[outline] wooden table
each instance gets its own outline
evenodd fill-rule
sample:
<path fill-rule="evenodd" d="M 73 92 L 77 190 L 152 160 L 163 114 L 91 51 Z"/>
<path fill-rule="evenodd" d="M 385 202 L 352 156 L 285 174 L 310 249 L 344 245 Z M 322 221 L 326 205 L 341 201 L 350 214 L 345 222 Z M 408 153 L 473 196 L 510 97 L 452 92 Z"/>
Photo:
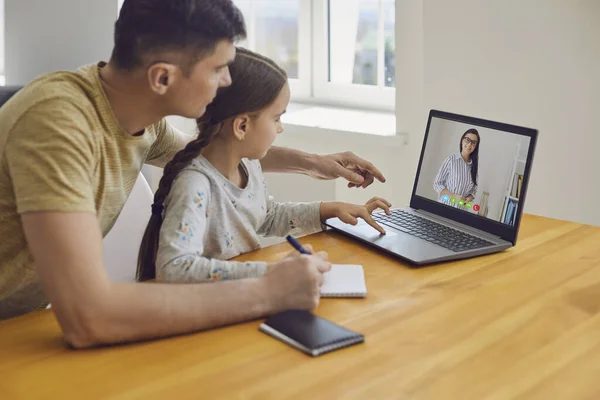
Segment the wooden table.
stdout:
<path fill-rule="evenodd" d="M 319 249 L 328 249 L 333 262 L 364 264 L 369 293 L 367 299 L 323 299 L 315 313 L 365 334 L 367 342 L 313 359 L 258 331 L 259 321 L 154 342 L 82 351 L 67 350 L 51 311 L 43 311 L 0 323 L 0 399 L 28 398 L 193 399 L 233 398 L 370 399 L 600 399 L 600 228 L 526 215 L 517 248 L 494 255 L 413 270 L 395 260 L 333 233 L 323 233 L 301 240 Z M 248 255 L 244 259 L 275 260 L 290 250 L 285 243 Z"/>

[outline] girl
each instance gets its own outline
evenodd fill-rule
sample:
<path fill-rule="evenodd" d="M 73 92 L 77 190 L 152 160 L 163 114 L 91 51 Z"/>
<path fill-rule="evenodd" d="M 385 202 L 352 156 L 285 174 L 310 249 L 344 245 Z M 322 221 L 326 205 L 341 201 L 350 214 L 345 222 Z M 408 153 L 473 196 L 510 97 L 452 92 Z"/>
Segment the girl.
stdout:
<path fill-rule="evenodd" d="M 285 112 L 290 96 L 286 73 L 271 60 L 239 47 L 235 60 L 229 67 L 232 80 L 231 86 L 221 89 L 202 117 L 197 122 L 199 135 L 166 166 L 152 205 L 152 214 L 141 245 L 138 266 L 138 279 L 143 281 L 156 277 L 158 281 L 179 282 L 199 282 L 262 276 L 268 269 L 267 263 L 225 261 L 240 254 L 260 248 L 259 236 L 284 236 L 289 233 L 312 232 L 321 229 L 321 221 L 337 216 L 344 222 L 357 224 L 357 217 L 362 217 L 383 234 L 383 229 L 372 220 L 370 213 L 379 207 L 389 212 L 390 203 L 376 197 L 363 206 L 334 202 L 326 203 L 276 203 L 269 197 L 259 160 L 263 158 L 279 133 L 283 131 L 280 117 Z"/>
<path fill-rule="evenodd" d="M 434 189 L 438 194 L 438 200 L 443 203 L 456 207 L 462 207 L 467 203 L 472 202 L 475 198 L 477 192 L 478 166 L 480 141 L 480 137 L 478 131 L 472 128 L 463 133 L 459 143 L 459 152 L 448 156 L 440 168 L 433 184 Z"/>

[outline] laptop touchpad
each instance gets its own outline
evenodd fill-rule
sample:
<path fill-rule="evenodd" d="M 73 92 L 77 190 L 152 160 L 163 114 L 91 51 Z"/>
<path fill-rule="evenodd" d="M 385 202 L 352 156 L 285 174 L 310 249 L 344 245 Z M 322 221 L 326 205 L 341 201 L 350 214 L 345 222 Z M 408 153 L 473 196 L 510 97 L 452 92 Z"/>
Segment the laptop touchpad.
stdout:
<path fill-rule="evenodd" d="M 358 236 L 364 239 L 374 242 L 388 238 L 397 235 L 397 233 L 391 230 L 387 230 L 385 235 L 380 234 L 378 231 L 366 223 L 360 223 L 360 224 L 351 228 L 351 231 Z"/>

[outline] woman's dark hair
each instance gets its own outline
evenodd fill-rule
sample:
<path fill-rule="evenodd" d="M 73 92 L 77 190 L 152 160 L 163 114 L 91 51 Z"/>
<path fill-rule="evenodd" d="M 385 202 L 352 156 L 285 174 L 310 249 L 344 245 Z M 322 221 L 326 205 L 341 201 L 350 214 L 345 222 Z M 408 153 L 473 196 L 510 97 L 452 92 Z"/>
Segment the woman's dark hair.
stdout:
<path fill-rule="evenodd" d="M 466 131 L 462 136 L 459 145 L 459 150 L 462 154 L 462 148 L 464 139 L 467 134 L 473 134 L 477 136 L 477 140 L 478 142 L 470 156 L 472 161 L 471 172 L 472 181 L 474 185 L 477 185 L 478 163 L 479 148 L 481 143 L 481 139 L 477 130 L 472 128 Z"/>
<path fill-rule="evenodd" d="M 246 30 L 243 17 L 239 9 L 229 0 L 125 0 L 115 25 L 114 44 L 111 60 L 120 69 L 131 70 L 142 65 L 145 55 L 168 51 L 180 51 L 189 53 L 188 62 L 182 67 L 186 72 L 203 56 L 213 51 L 217 43 L 221 40 L 235 41 L 246 37 Z"/>
<path fill-rule="evenodd" d="M 287 82 L 287 73 L 270 59 L 242 48 L 237 48 L 237 54 L 233 63 L 229 66 L 232 82 L 231 86 L 219 89 L 213 102 L 208 106 L 204 115 L 197 120 L 198 136 L 182 150 L 178 152 L 166 166 L 154 198 L 151 217 L 143 237 L 138 258 L 137 279 L 143 281 L 155 278 L 156 274 L 156 257 L 158 249 L 160 229 L 163 221 L 162 217 L 163 205 L 178 174 L 196 158 L 220 130 L 226 120 L 241 114 L 258 112 L 273 103 Z"/>

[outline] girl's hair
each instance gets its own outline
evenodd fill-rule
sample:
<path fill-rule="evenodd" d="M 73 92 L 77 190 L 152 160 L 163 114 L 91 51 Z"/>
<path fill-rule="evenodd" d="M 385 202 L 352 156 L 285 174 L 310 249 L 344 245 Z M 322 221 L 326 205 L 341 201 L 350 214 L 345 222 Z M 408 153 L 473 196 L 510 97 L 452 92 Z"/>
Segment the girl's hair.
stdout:
<path fill-rule="evenodd" d="M 221 129 L 225 120 L 238 115 L 260 111 L 274 102 L 287 81 L 287 73 L 268 58 L 240 47 L 233 62 L 229 67 L 232 82 L 230 86 L 219 89 L 213 102 L 208 106 L 204 115 L 197 120 L 198 132 L 197 138 L 189 143 L 183 150 L 179 151 L 165 167 L 164 172 L 154 197 L 151 216 L 143 237 L 138 257 L 137 278 L 140 282 L 155 278 L 156 274 L 156 259 L 159 242 L 159 235 L 163 220 L 162 215 L 163 205 L 178 174 L 196 158 L 200 156 L 202 149 L 206 147 Z"/>
<path fill-rule="evenodd" d="M 471 172 L 472 182 L 477 185 L 478 161 L 479 149 L 481 142 L 480 136 L 477 130 L 472 128 L 466 131 L 462 136 L 460 140 L 459 147 L 459 151 L 462 153 L 463 140 L 467 134 L 473 134 L 477 136 L 478 143 L 477 144 L 474 151 L 470 155 L 472 162 Z"/>

